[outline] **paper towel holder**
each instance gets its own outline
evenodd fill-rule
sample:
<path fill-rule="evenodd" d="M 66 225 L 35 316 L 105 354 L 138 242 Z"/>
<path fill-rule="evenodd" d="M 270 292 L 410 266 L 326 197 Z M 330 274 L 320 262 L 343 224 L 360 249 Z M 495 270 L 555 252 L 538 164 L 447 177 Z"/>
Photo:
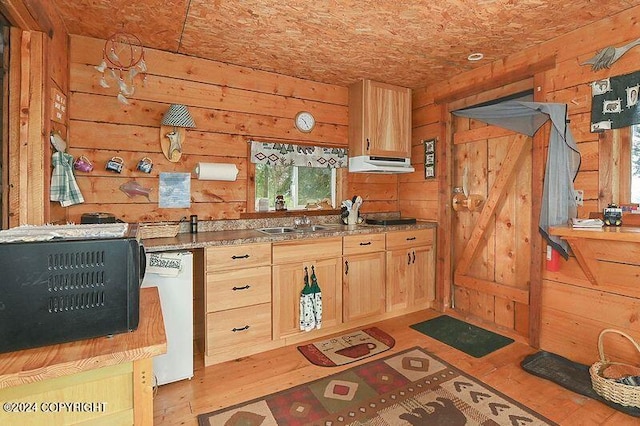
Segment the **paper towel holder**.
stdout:
<path fill-rule="evenodd" d="M 185 140 L 186 128 L 196 128 L 195 123 L 188 110 L 187 105 L 177 104 L 171 104 L 169 108 L 163 117 L 160 129 L 160 140 L 162 151 L 166 158 L 171 162 L 177 162 L 181 158 L 182 152 L 182 146 Z"/>

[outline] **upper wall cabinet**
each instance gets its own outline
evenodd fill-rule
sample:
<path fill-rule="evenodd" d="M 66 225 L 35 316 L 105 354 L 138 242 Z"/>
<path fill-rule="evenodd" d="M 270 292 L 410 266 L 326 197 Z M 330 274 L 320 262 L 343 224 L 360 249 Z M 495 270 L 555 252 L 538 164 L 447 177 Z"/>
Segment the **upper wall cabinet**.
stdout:
<path fill-rule="evenodd" d="M 410 158 L 411 154 L 411 89 L 365 80 L 361 80 L 349 87 L 349 156 L 356 156 L 367 155 Z"/>

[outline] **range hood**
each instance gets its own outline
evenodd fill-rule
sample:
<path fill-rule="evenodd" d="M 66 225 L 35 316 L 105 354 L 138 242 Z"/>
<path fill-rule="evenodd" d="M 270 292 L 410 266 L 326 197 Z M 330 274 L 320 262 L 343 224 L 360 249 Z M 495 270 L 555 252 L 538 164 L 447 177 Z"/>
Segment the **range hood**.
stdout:
<path fill-rule="evenodd" d="M 409 173 L 414 172 L 414 168 L 410 165 L 410 158 L 374 156 L 357 156 L 349 158 L 349 172 L 356 173 Z"/>

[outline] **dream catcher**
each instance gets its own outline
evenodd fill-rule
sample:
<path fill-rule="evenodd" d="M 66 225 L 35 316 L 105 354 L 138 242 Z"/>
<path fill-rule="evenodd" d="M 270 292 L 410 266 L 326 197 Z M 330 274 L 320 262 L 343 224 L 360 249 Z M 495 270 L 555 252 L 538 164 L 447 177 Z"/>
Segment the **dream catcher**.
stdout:
<path fill-rule="evenodd" d="M 94 67 L 102 74 L 99 83 L 102 88 L 111 88 L 111 81 L 115 82 L 119 88 L 119 92 L 117 98 L 122 104 L 129 104 L 127 97 L 132 96 L 135 89 L 134 80 L 138 75 L 142 75 L 143 85 L 146 78 L 147 68 L 144 58 L 144 50 L 139 38 L 134 35 L 122 32 L 118 32 L 109 37 L 105 43 L 103 51 L 103 59 L 99 66 Z"/>

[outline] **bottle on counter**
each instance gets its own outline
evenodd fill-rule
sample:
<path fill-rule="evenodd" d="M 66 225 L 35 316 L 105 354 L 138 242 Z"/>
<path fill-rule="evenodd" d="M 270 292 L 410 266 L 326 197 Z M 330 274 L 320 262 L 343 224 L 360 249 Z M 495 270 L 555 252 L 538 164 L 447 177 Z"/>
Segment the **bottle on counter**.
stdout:
<path fill-rule="evenodd" d="M 190 218 L 190 233 L 195 234 L 198 232 L 198 219 L 197 215 L 191 215 Z"/>

